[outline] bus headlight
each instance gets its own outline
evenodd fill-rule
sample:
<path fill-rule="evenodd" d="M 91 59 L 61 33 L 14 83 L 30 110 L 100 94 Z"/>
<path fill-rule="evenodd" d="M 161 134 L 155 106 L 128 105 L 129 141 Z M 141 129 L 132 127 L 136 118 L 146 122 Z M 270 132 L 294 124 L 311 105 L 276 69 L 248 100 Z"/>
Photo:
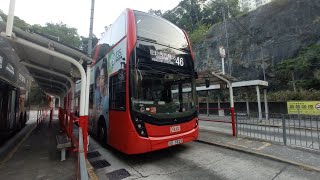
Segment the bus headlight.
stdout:
<path fill-rule="evenodd" d="M 142 127 L 142 125 L 141 124 L 137 124 L 137 126 L 140 130 Z"/>
<path fill-rule="evenodd" d="M 134 117 L 136 118 L 133 118 L 133 122 L 136 130 L 139 135 L 143 137 L 148 137 L 145 126 L 143 120 L 138 117 Z"/>
<path fill-rule="evenodd" d="M 199 122 L 199 118 L 197 116 L 196 118 L 196 128 L 198 126 Z"/>

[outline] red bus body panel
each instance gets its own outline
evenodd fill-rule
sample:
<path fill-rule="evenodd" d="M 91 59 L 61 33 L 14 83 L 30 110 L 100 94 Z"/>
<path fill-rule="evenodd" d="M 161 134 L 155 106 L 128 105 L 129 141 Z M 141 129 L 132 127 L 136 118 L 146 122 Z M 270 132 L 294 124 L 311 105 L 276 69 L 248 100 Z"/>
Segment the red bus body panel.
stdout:
<path fill-rule="evenodd" d="M 182 139 L 183 143 L 189 142 L 197 139 L 198 137 L 198 131 L 199 126 L 196 126 L 196 119 L 193 119 L 192 121 L 180 124 L 163 126 L 156 126 L 148 124 L 146 124 L 147 131 L 149 136 L 148 138 L 142 137 L 140 137 L 136 131 L 129 133 L 129 137 L 127 143 L 127 148 L 123 152 L 127 154 L 139 154 L 171 147 L 171 146 L 168 145 L 169 141 L 178 140 L 178 139 Z M 178 125 L 182 126 L 181 127 L 181 131 L 177 133 L 171 133 L 170 135 L 170 127 Z M 159 136 L 151 136 L 150 133 L 159 134 L 163 134 L 163 135 Z M 164 134 L 166 131 L 167 135 L 164 135 Z M 147 129 L 150 128 L 152 129 Z"/>
<path fill-rule="evenodd" d="M 129 62 L 131 54 L 135 47 L 137 41 L 136 34 L 136 28 L 134 14 L 133 10 L 129 9 L 126 9 L 127 17 L 127 40 L 126 73 L 126 111 L 109 110 L 108 142 L 109 145 L 122 152 L 128 154 L 137 154 L 144 153 L 161 149 L 170 147 L 169 145 L 169 141 L 178 140 L 182 140 L 182 144 L 191 141 L 192 141 L 198 138 L 198 126 L 195 118 L 188 122 L 183 123 L 179 124 L 160 126 L 153 125 L 145 123 L 146 130 L 149 137 L 143 137 L 138 134 L 131 119 L 130 110 L 129 85 Z M 170 126 L 180 126 L 180 132 L 170 132 Z"/>

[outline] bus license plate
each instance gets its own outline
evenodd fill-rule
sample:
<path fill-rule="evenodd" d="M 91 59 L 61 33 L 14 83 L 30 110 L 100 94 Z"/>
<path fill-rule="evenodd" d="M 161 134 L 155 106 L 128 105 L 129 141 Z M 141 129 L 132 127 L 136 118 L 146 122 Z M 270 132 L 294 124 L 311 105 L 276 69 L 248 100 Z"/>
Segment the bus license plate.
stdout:
<path fill-rule="evenodd" d="M 176 140 L 170 141 L 168 142 L 168 146 L 171 146 L 183 143 L 183 139 L 178 139 Z"/>

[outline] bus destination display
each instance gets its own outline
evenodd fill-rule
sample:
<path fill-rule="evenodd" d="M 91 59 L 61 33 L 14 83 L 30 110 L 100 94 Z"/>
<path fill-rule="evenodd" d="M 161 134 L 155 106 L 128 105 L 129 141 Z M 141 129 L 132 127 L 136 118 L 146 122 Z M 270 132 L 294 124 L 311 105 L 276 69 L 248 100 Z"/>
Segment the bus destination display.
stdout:
<path fill-rule="evenodd" d="M 178 56 L 161 51 L 150 49 L 150 53 L 152 61 L 163 63 L 179 66 L 184 66 L 184 59 L 182 57 L 178 57 Z"/>

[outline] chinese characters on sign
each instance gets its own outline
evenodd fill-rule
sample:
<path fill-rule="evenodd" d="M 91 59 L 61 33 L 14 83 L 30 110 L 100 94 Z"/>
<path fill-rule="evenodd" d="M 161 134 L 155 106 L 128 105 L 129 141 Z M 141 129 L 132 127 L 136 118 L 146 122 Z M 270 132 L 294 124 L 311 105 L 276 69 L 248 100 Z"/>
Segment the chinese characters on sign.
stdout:
<path fill-rule="evenodd" d="M 150 50 L 150 54 L 152 58 L 152 61 L 154 61 L 168 64 L 180 66 L 184 66 L 184 59 L 175 55 L 168 53 L 162 52 L 164 51 L 159 51 L 151 49 Z"/>
<path fill-rule="evenodd" d="M 288 114 L 297 114 L 314 115 L 320 115 L 320 101 L 288 101 L 287 104 Z"/>

